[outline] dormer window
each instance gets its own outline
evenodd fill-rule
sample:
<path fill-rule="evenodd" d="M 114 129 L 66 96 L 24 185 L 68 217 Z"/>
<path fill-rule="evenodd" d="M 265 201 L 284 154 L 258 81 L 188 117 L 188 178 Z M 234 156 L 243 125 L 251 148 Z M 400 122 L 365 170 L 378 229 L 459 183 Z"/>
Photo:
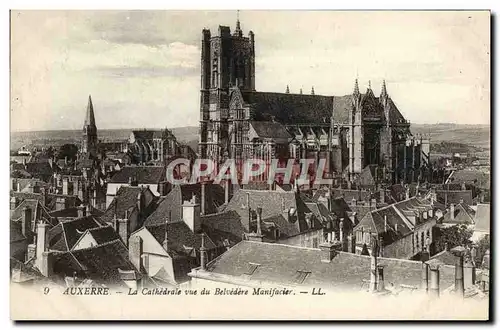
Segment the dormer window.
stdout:
<path fill-rule="evenodd" d="M 298 271 L 297 271 L 294 277 L 293 282 L 297 284 L 302 284 L 309 275 L 312 272 L 300 270 Z"/>
<path fill-rule="evenodd" d="M 256 270 L 260 265 L 261 264 L 252 263 L 248 263 L 248 267 L 246 271 L 243 273 L 246 275 L 253 275 Z"/>

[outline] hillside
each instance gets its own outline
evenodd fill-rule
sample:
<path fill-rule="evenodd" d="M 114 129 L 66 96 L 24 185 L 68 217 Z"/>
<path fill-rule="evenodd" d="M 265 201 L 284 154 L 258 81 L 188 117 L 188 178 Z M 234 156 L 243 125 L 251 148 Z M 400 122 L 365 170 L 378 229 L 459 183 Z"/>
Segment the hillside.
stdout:
<path fill-rule="evenodd" d="M 430 134 L 431 138 L 431 143 L 438 143 L 442 141 L 461 143 L 476 147 L 483 148 L 489 150 L 490 148 L 490 125 L 471 125 L 451 124 L 447 123 L 445 124 L 411 124 L 411 130 L 413 134 L 421 133 Z"/>

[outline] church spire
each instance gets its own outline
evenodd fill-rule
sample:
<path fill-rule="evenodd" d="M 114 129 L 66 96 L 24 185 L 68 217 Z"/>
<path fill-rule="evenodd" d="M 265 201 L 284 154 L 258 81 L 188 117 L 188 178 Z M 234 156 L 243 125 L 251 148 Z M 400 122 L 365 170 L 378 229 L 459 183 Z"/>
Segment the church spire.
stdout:
<path fill-rule="evenodd" d="M 387 96 L 388 94 L 387 95 L 386 83 L 385 78 L 382 83 L 381 92 L 381 96 Z"/>
<path fill-rule="evenodd" d="M 355 82 L 353 94 L 355 95 L 359 95 L 360 94 L 359 89 L 358 80 L 356 77 Z"/>
<path fill-rule="evenodd" d="M 312 86 L 311 93 L 311 95 L 315 95 L 314 86 Z"/>
<path fill-rule="evenodd" d="M 286 94 L 289 94 L 290 92 L 288 84 L 286 87 Z"/>
<path fill-rule="evenodd" d="M 84 126 L 88 126 L 95 127 L 95 120 L 93 106 L 92 102 L 91 95 L 89 95 L 88 103 L 85 120 L 84 125 Z"/>
<path fill-rule="evenodd" d="M 239 10 L 237 10 L 237 15 L 236 28 L 234 32 L 234 35 L 242 36 L 242 32 L 241 27 L 239 16 Z"/>

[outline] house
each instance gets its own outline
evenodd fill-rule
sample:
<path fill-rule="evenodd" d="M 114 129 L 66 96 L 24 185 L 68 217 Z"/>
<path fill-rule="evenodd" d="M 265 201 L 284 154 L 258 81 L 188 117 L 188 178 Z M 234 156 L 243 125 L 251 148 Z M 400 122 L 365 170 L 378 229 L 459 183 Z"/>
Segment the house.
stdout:
<path fill-rule="evenodd" d="M 41 180 L 47 182 L 52 178 L 52 176 L 60 170 L 50 157 L 47 160 L 43 161 L 28 162 L 24 164 L 25 169 L 23 169 L 33 177 Z"/>
<path fill-rule="evenodd" d="M 152 213 L 145 221 L 146 225 L 160 224 L 164 223 L 170 219 L 181 219 L 183 215 L 182 216 L 183 203 L 191 200 L 194 195 L 201 204 L 201 208 L 200 212 L 204 215 L 217 213 L 218 209 L 225 203 L 225 194 L 224 190 L 221 186 L 212 184 L 205 184 L 197 183 L 193 184 L 174 185 L 171 191 L 159 199 L 157 208 Z"/>
<path fill-rule="evenodd" d="M 477 242 L 487 235 L 490 235 L 490 219 L 491 213 L 490 208 L 490 204 L 478 204 L 474 219 L 474 231 L 471 240 Z"/>
<path fill-rule="evenodd" d="M 458 204 L 450 203 L 449 205 L 448 212 L 445 213 L 443 217 L 440 221 L 440 225 L 447 227 L 457 225 L 462 225 L 471 226 L 474 224 L 474 220 L 476 212 L 465 202 L 462 199 Z"/>
<path fill-rule="evenodd" d="M 104 212 L 88 204 L 84 205 L 80 205 L 80 206 L 62 209 L 49 212 L 49 215 L 59 221 L 67 221 L 78 218 L 84 217 L 91 214 L 94 218 L 98 218 L 102 216 Z"/>
<path fill-rule="evenodd" d="M 108 225 L 104 226 L 96 227 L 88 229 L 82 234 L 78 240 L 71 249 L 71 251 L 82 250 L 82 249 L 93 248 L 91 247 L 102 245 L 106 243 L 121 239 L 120 237 L 112 227 Z"/>
<path fill-rule="evenodd" d="M 217 247 L 212 240 L 203 233 L 202 229 L 199 209 L 200 205 L 194 201 L 183 204 L 183 218 L 176 221 L 146 225 L 131 234 L 129 241 L 129 247 L 130 259 L 134 265 L 150 278 L 157 282 L 175 286 L 189 280 L 188 273 L 192 267 L 200 264 L 201 254 L 200 247 L 205 244 L 207 257 L 210 261 L 218 255 Z"/>
<path fill-rule="evenodd" d="M 86 279 L 101 285 L 112 287 L 137 288 L 137 283 L 140 278 L 136 269 L 130 261 L 127 249 L 120 239 L 116 239 L 113 241 L 87 248 L 63 252 L 45 252 L 50 262 L 42 265 L 53 266 L 45 273 L 41 270 L 42 274 L 63 279 L 76 277 Z M 126 282 L 134 282 L 131 284 Z"/>
<path fill-rule="evenodd" d="M 434 236 L 433 229 L 436 225 L 437 218 L 434 213 L 434 208 L 431 202 L 419 197 L 414 197 L 407 200 L 389 205 L 369 212 L 366 216 L 361 219 L 359 223 L 354 229 L 356 249 L 356 253 L 361 254 L 371 253 L 369 249 L 373 237 L 377 237 L 380 243 L 380 252 L 382 256 L 390 258 L 410 259 L 424 250 L 428 250 L 432 252 L 433 248 Z"/>
<path fill-rule="evenodd" d="M 64 252 L 71 251 L 75 245 L 86 232 L 88 230 L 102 227 L 106 225 L 100 222 L 92 216 L 86 216 L 74 219 L 67 221 L 63 221 L 51 228 L 47 228 L 47 239 L 46 243 L 47 247 L 50 251 L 59 251 Z"/>
<path fill-rule="evenodd" d="M 324 238 L 323 231 L 324 225 L 323 220 L 331 220 L 327 212 L 324 208 L 313 202 L 309 202 L 311 208 L 301 199 L 300 194 L 293 191 L 267 190 L 257 190 L 239 189 L 224 209 L 225 212 L 232 211 L 237 213 L 245 232 L 260 235 L 263 240 L 303 246 L 312 246 L 316 245 Z M 254 240 L 257 236 L 251 235 Z"/>
<path fill-rule="evenodd" d="M 121 186 L 118 190 L 114 198 L 102 216 L 100 217 L 100 221 L 108 224 L 114 228 L 119 234 L 125 245 L 128 244 L 128 241 L 130 234 L 142 226 L 144 222 L 156 207 L 156 198 L 153 193 L 148 187 L 129 186 Z"/>
<path fill-rule="evenodd" d="M 189 274 L 192 278 L 190 285 L 194 288 L 198 287 L 251 288 L 284 288 L 295 289 L 319 287 L 328 290 L 345 290 L 366 291 L 366 284 L 370 282 L 370 273 L 376 271 L 371 267 L 378 264 L 384 265 L 377 272 L 382 272 L 383 283 L 392 283 L 397 289 L 401 289 L 405 286 L 419 288 L 422 282 L 422 263 L 415 261 L 366 256 L 343 252 L 337 250 L 338 246 L 334 244 L 321 244 L 319 248 L 306 248 L 302 247 L 244 240 L 239 243 L 219 257 L 195 269 Z M 443 291 L 454 284 L 454 268 L 449 266 L 441 266 L 439 290 Z M 377 289 L 384 291 L 384 285 L 379 280 Z"/>
<path fill-rule="evenodd" d="M 152 193 L 156 196 L 164 195 L 164 188 L 166 188 L 165 177 L 165 168 L 162 166 L 125 166 L 118 172 L 112 176 L 107 185 L 106 200 L 106 209 L 110 205 L 117 192 L 120 187 L 125 186 L 148 187 Z"/>

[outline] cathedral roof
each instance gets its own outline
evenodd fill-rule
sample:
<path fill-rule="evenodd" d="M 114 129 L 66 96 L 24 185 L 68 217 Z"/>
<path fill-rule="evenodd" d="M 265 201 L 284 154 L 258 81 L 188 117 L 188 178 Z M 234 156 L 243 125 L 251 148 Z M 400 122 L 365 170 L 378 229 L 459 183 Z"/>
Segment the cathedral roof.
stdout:
<path fill-rule="evenodd" d="M 242 92 L 241 94 L 245 103 L 252 106 L 253 114 L 254 119 L 258 121 L 270 121 L 275 120 L 286 125 L 294 124 L 315 123 L 329 123 L 333 111 L 333 119 L 336 124 L 349 124 L 349 113 L 353 106 L 352 99 L 352 95 L 336 96 L 311 95 L 301 94 L 256 92 Z M 375 97 L 371 91 L 367 94 L 361 94 L 361 99 L 364 116 L 384 118 L 384 108 L 378 97 Z M 389 110 L 390 122 L 394 124 L 404 122 L 405 119 L 391 98 L 387 97 L 387 104 Z"/>

